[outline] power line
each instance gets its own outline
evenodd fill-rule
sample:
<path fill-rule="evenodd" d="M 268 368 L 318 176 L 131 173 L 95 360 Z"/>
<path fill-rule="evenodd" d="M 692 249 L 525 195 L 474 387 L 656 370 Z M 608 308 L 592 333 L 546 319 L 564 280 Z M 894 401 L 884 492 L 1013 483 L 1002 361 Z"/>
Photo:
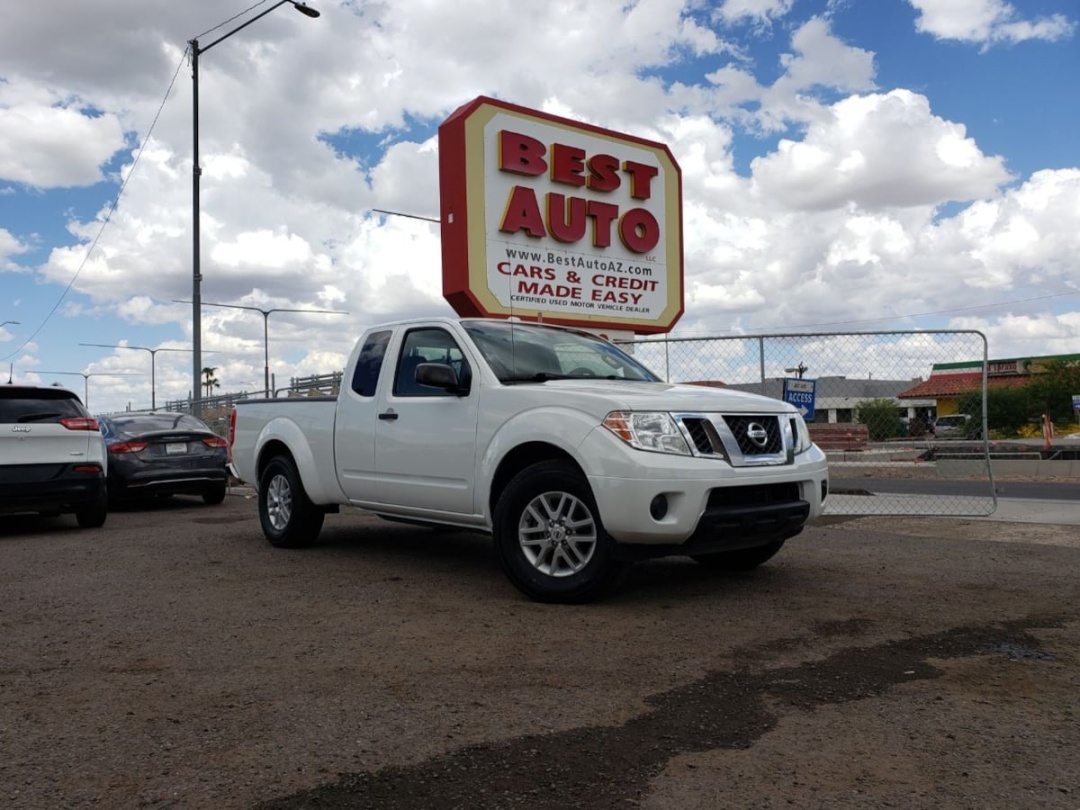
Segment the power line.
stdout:
<path fill-rule="evenodd" d="M 151 139 L 154 130 L 184 62 L 187 52 L 185 51 L 178 64 L 168 88 L 156 113 L 145 138 L 137 151 L 129 173 L 122 183 L 92 242 L 72 278 L 59 296 L 57 301 L 40 324 L 26 340 L 13 351 L 0 359 L 4 361 L 21 353 L 47 325 L 71 289 L 85 267 L 117 208 L 134 174 L 142 155 Z"/>

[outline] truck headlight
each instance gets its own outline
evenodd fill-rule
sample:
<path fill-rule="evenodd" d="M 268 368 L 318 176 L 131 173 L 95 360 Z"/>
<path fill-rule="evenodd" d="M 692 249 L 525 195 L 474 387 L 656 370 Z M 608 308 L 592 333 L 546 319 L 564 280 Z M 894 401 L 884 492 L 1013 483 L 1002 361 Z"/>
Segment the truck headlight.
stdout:
<path fill-rule="evenodd" d="M 791 416 L 791 424 L 794 447 L 794 453 L 799 454 L 808 451 L 813 445 L 806 422 L 799 413 Z"/>
<path fill-rule="evenodd" d="M 664 412 L 615 411 L 608 414 L 602 422 L 603 426 L 630 445 L 641 450 L 682 455 L 691 455 L 690 449 L 671 416 Z"/>

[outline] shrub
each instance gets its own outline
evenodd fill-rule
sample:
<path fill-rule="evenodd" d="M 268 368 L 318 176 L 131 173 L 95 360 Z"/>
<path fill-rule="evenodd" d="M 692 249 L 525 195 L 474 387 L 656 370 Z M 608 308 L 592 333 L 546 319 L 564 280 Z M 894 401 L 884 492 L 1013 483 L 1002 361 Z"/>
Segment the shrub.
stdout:
<path fill-rule="evenodd" d="M 867 427 L 871 441 L 882 441 L 899 436 L 904 435 L 897 405 L 893 400 L 885 398 L 860 401 L 855 407 L 855 419 Z"/>

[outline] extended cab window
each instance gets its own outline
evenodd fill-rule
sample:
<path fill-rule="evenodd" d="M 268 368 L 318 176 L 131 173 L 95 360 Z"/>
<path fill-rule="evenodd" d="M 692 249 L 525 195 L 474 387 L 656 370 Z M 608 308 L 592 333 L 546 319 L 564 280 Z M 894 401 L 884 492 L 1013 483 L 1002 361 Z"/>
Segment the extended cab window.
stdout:
<path fill-rule="evenodd" d="M 438 328 L 422 328 L 409 331 L 404 338 L 395 380 L 393 393 L 397 396 L 457 396 L 453 393 L 439 388 L 422 385 L 416 381 L 416 369 L 420 363 L 439 363 L 449 365 L 454 369 L 463 388 L 467 388 L 471 377 L 471 369 L 462 351 L 455 340 L 446 330 Z"/>
<path fill-rule="evenodd" d="M 387 330 L 374 333 L 368 337 L 361 349 L 354 372 L 351 388 L 360 396 L 371 397 L 375 395 L 376 386 L 388 343 L 392 332 Z"/>

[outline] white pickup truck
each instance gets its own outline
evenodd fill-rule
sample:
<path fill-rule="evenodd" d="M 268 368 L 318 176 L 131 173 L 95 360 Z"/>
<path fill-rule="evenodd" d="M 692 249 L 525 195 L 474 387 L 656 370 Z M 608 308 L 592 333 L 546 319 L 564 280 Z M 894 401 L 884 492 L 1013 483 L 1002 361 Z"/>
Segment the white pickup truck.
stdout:
<path fill-rule="evenodd" d="M 433 318 L 378 326 L 366 331 L 351 354 L 338 396 L 239 402 L 230 417 L 230 445 L 239 478 L 256 485 L 262 530 L 272 544 L 287 548 L 315 543 L 325 515 L 345 503 L 393 520 L 491 533 L 505 574 L 527 596 L 548 602 L 583 602 L 598 598 L 632 559 L 684 554 L 706 565 L 742 571 L 767 561 L 821 509 L 828 490 L 827 462 L 797 411 L 786 402 L 731 390 L 665 383 L 617 346 L 583 331 L 505 320 Z"/>

